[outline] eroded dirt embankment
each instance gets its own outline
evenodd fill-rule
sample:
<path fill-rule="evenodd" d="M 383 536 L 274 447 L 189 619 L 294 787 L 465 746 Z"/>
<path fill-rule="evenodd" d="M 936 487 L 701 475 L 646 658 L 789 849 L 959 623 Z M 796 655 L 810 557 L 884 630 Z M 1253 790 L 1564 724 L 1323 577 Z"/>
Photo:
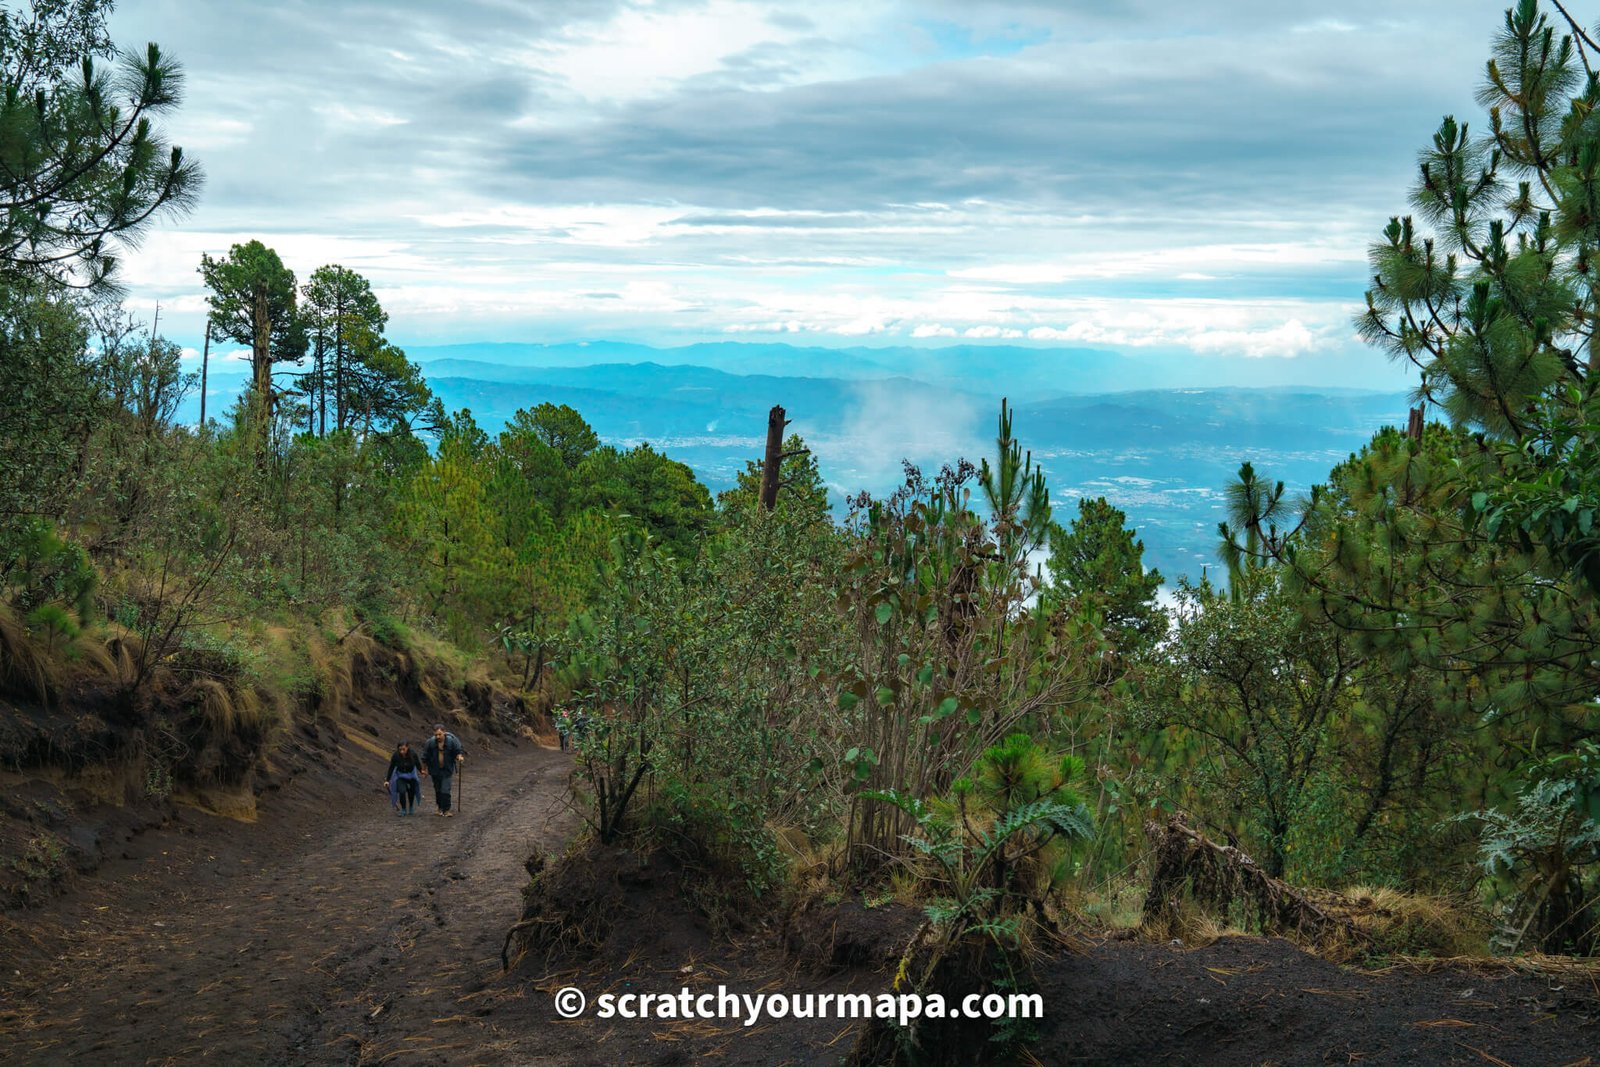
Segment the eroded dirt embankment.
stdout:
<path fill-rule="evenodd" d="M 37 907 L 109 861 L 139 854 L 136 836 L 193 808 L 245 822 L 255 819 L 258 803 L 281 792 L 343 779 L 339 748 L 356 743 L 384 761 L 398 738 L 420 739 L 437 719 L 464 733 L 526 735 L 525 723 L 539 722 L 554 743 L 547 716 L 534 713 L 520 697 L 485 679 L 464 680 L 434 653 L 388 646 L 353 631 L 338 641 L 314 640 L 303 678 L 293 684 L 236 674 L 193 649 L 158 666 L 144 683 L 132 688 L 116 678 L 129 676 L 103 648 L 39 691 L 0 684 L 0 910 Z M 109 643 L 125 651 L 129 638 Z"/>

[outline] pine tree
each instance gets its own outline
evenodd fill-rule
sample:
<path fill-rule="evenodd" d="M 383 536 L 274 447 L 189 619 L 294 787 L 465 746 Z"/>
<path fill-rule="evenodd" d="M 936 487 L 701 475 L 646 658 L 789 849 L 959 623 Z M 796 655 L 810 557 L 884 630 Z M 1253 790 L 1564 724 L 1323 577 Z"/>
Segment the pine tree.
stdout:
<path fill-rule="evenodd" d="M 306 335 L 296 305 L 295 277 L 274 251 L 258 240 L 233 245 L 227 257 L 215 258 L 203 254 L 199 270 L 210 291 L 208 327 L 212 341 L 230 340 L 250 346 L 252 363 L 251 402 L 255 419 L 263 426 L 269 422 L 275 401 L 272 383 L 272 367 L 275 362 L 300 361 L 307 349 Z"/>
<path fill-rule="evenodd" d="M 508 432 L 525 433 L 532 439 L 554 450 L 567 468 L 574 469 L 600 445 L 600 438 L 577 411 L 569 406 L 544 402 L 531 409 L 518 410 L 508 426 Z"/>
<path fill-rule="evenodd" d="M 362 406 L 363 369 L 370 373 L 372 361 L 386 359 L 383 334 L 388 318 L 366 278 L 344 266 L 330 265 L 315 269 L 301 291 L 302 312 L 314 355 L 313 371 L 306 382 L 316 394 L 313 400 L 319 434 L 326 434 L 331 389 L 335 430 L 345 430 Z"/>
<path fill-rule="evenodd" d="M 189 210 L 203 181 L 198 165 L 165 140 L 157 124 L 178 106 L 182 93 L 182 70 L 152 42 L 141 54 L 127 53 L 113 74 L 95 62 L 118 55 L 106 31 L 110 0 L 32 0 L 25 12 L 0 10 L 0 284 L 36 281 L 92 288 L 112 286 L 118 245 L 136 239 L 156 218 Z"/>
<path fill-rule="evenodd" d="M 422 602 L 427 612 L 443 619 L 457 639 L 464 640 L 493 624 L 494 605 L 509 576 L 514 556 L 503 539 L 489 485 L 492 461 L 487 437 L 465 409 L 451 416 L 441 436 L 437 454 L 417 470 L 401 496 L 396 511 L 397 531 L 409 544 L 410 555 L 420 570 Z"/>
<path fill-rule="evenodd" d="M 1163 580 L 1159 570 L 1145 570 L 1142 561 L 1143 545 L 1125 525 L 1126 515 L 1102 498 L 1079 499 L 1078 514 L 1067 529 L 1052 522 L 1049 533 L 1051 593 L 1069 611 L 1092 611 L 1100 616 L 1118 651 L 1128 654 L 1160 638 L 1167 621 L 1154 600 Z"/>
<path fill-rule="evenodd" d="M 1600 594 L 1600 400 L 1596 393 L 1594 335 L 1600 321 L 1600 278 L 1594 268 L 1600 238 L 1600 128 L 1592 118 L 1600 100 L 1600 79 L 1591 73 L 1600 57 L 1594 41 L 1558 5 L 1559 19 L 1542 13 L 1536 0 L 1518 0 L 1494 40 L 1479 98 L 1489 109 L 1488 132 L 1475 138 L 1466 123 L 1447 115 L 1422 155 L 1411 199 L 1417 214 L 1392 218 L 1370 253 L 1374 281 L 1358 326 L 1367 339 L 1419 371 L 1418 396 L 1439 406 L 1453 423 L 1482 431 L 1501 463 L 1462 488 L 1491 538 L 1539 540 Z"/>
<path fill-rule="evenodd" d="M 1034 465 L 1031 452 L 1024 453 L 1019 441 L 1012 436 L 1013 412 L 1003 399 L 998 422 L 997 460 L 993 468 L 985 458 L 978 472 L 979 484 L 989 509 L 1004 567 L 1016 566 L 1047 540 L 1051 517 L 1048 488 L 1043 469 Z"/>
<path fill-rule="evenodd" d="M 614 516 L 625 516 L 642 525 L 670 556 L 684 562 L 699 554 L 701 538 L 709 526 L 713 511 L 709 491 L 695 477 L 691 468 L 654 450 L 646 443 L 624 452 L 610 446 L 602 446 L 586 456 L 574 473 L 577 501 L 582 507 L 599 509 Z"/>

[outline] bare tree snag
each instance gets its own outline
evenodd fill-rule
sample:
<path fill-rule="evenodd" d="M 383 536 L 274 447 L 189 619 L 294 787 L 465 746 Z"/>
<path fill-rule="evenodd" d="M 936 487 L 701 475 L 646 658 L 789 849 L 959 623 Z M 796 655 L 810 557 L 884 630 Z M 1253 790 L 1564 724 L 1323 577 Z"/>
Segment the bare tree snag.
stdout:
<path fill-rule="evenodd" d="M 775 508 L 780 484 L 780 473 L 783 456 L 783 441 L 784 429 L 788 424 L 783 406 L 775 406 L 770 410 L 761 481 L 760 498 L 762 507 L 769 512 Z"/>

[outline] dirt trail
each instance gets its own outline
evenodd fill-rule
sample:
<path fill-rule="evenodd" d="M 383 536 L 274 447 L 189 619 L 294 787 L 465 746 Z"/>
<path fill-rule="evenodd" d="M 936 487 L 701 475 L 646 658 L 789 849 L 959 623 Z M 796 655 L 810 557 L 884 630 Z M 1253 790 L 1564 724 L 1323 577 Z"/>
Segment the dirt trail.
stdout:
<path fill-rule="evenodd" d="M 573 827 L 563 797 L 570 763 L 559 753 L 526 746 L 467 763 L 463 784 L 464 811 L 458 818 L 436 818 L 428 785 L 416 816 L 398 819 L 373 789 L 334 817 L 289 805 L 276 825 L 270 803 L 261 826 L 205 827 L 189 841 L 175 840 L 144 864 L 145 873 L 105 877 L 41 920 L 56 958 L 24 967 L 6 963 L 0 1013 L 8 1063 L 190 1064 L 304 1064 L 525 1062 L 538 1052 L 500 1047 L 479 1020 L 490 1011 L 473 1003 L 500 971 L 499 953 L 505 929 L 518 916 L 525 860 L 537 848 L 557 848 Z"/>
<path fill-rule="evenodd" d="M 589 1067 L 646 1063 L 674 1067 L 708 1056 L 723 1064 L 838 1064 L 859 1025 L 837 1020 L 677 1021 L 558 1020 L 549 994 L 568 983 L 590 992 L 695 989 L 881 992 L 891 987 L 890 963 L 903 942 L 891 908 L 844 901 L 796 924 L 807 944 L 862 958 L 830 974 L 785 955 L 778 932 L 759 916 L 737 937 L 715 936 L 681 892 L 669 865 L 611 859 L 630 871 L 611 934 L 595 958 L 501 974 L 501 939 L 519 913 L 529 854 L 559 848 L 576 827 L 565 797 L 570 761 L 547 748 L 472 746 L 457 819 L 436 818 L 427 795 L 416 818 L 396 819 L 377 790 L 385 750 L 367 737 L 346 731 L 332 756 L 324 746 L 289 787 L 267 797 L 254 826 L 183 811 L 165 828 L 137 836 L 120 858 L 54 905 L 0 922 L 0 1055 L 7 1064 L 464 1065 Z M 1600 1042 L 1600 990 L 1592 976 L 1514 975 L 1445 967 L 1431 973 L 1366 974 L 1343 969 L 1278 941 L 1231 937 L 1203 950 L 1112 940 L 1043 961 L 1038 978 L 1047 1012 L 1032 1053 L 1046 1063 L 1477 1063 L 1590 1065 Z"/>

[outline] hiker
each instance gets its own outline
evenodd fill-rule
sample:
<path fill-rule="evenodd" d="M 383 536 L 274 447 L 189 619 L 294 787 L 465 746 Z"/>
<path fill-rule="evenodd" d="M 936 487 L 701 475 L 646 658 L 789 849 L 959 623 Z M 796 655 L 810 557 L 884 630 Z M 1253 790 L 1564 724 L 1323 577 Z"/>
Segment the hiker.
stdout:
<path fill-rule="evenodd" d="M 419 774 L 423 769 L 422 760 L 411 749 L 408 741 L 401 740 L 392 755 L 385 781 L 393 805 L 400 816 L 413 814 L 420 795 L 420 781 Z"/>
<path fill-rule="evenodd" d="M 559 751 L 566 751 L 569 747 L 570 740 L 574 725 L 572 714 L 567 709 L 561 709 L 554 715 L 554 723 L 558 734 L 559 746 Z"/>
<path fill-rule="evenodd" d="M 422 754 L 423 764 L 423 773 L 432 779 L 439 816 L 452 816 L 451 795 L 454 773 L 465 757 L 461 744 L 453 734 L 446 732 L 443 726 L 436 724 L 432 738 L 428 742 Z"/>

